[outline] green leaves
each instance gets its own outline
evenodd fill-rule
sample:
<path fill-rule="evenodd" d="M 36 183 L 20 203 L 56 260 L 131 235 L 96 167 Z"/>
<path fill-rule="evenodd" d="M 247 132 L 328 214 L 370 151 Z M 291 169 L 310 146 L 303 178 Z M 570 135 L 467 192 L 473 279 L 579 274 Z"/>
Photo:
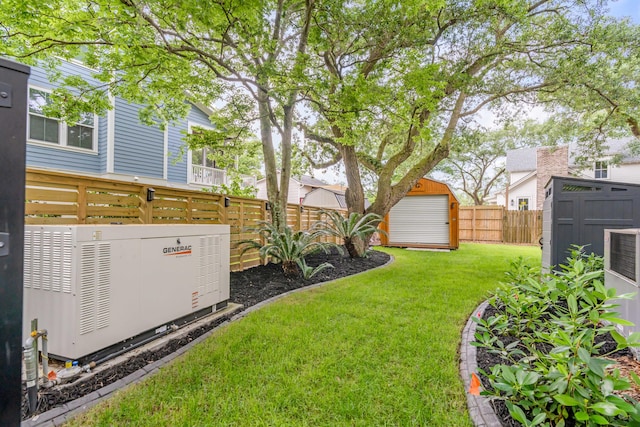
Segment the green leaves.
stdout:
<path fill-rule="evenodd" d="M 575 406 L 579 405 L 579 402 L 571 396 L 564 394 L 561 395 L 558 395 L 553 397 L 557 402 L 564 406 Z"/>
<path fill-rule="evenodd" d="M 558 427 L 574 419 L 579 425 L 635 425 L 640 419 L 640 406 L 622 393 L 631 387 L 629 379 L 622 377 L 619 371 L 610 367 L 615 362 L 603 356 L 599 338 L 610 333 L 620 349 L 639 343 L 640 333 L 625 337 L 615 330 L 615 323 L 625 325 L 630 324 L 610 310 L 613 306 L 609 301 L 619 298 L 602 284 L 602 258 L 584 254 L 583 248 L 576 248 L 565 265 L 561 266 L 562 273 L 540 277 L 537 271 L 529 269 L 523 259 L 512 263 L 512 271 L 507 274 L 509 283 L 500 287 L 489 301 L 499 312 L 490 318 L 477 320 L 476 344 L 502 356 L 506 363 L 494 366 L 488 376 L 491 387 L 485 392 L 495 398 L 505 400 L 511 416 L 525 426 L 540 424 Z M 631 381 L 637 378 L 632 372 Z"/>

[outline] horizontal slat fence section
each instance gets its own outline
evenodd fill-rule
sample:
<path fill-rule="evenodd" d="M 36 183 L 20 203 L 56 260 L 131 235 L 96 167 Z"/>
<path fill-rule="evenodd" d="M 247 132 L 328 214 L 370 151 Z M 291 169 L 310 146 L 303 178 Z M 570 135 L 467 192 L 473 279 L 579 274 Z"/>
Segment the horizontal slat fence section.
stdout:
<path fill-rule="evenodd" d="M 460 208 L 459 220 L 460 240 L 480 242 L 499 242 L 521 244 L 537 244 L 542 233 L 542 211 L 509 211 L 500 206 L 466 206 Z"/>
<path fill-rule="evenodd" d="M 246 230 L 271 217 L 264 200 L 226 196 L 218 194 L 110 180 L 36 169 L 27 169 L 26 188 L 25 223 L 58 225 L 83 224 L 229 224 L 231 236 L 231 270 L 238 271 L 258 265 L 261 261 L 256 250 L 247 251 L 242 255 L 238 243 L 243 240 L 259 238 L 258 234 Z M 287 223 L 296 230 L 308 229 L 322 217 L 320 208 L 295 205 L 287 205 Z M 152 187 L 155 192 L 153 201 L 147 201 L 147 191 Z"/>

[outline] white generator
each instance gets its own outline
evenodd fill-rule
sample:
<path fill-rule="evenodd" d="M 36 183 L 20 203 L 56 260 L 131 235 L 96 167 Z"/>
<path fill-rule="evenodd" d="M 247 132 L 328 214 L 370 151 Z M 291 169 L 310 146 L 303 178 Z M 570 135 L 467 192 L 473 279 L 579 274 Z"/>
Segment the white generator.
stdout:
<path fill-rule="evenodd" d="M 29 337 L 31 319 L 38 318 L 38 328 L 48 330 L 48 349 L 50 354 L 62 360 L 79 360 L 142 335 L 151 336 L 165 331 L 172 323 L 202 316 L 225 306 L 230 296 L 229 281 L 230 238 L 228 225 L 73 225 L 67 226 L 27 225 L 25 231 L 23 337 Z"/>
<path fill-rule="evenodd" d="M 640 331 L 640 298 L 637 294 L 640 289 L 640 229 L 606 229 L 604 239 L 605 284 L 607 288 L 615 288 L 618 295 L 636 293 L 633 299 L 629 300 L 625 299 L 614 301 L 620 306 L 614 309 L 619 312 L 621 318 L 632 322 L 636 325 L 619 327 L 624 335 Z"/>

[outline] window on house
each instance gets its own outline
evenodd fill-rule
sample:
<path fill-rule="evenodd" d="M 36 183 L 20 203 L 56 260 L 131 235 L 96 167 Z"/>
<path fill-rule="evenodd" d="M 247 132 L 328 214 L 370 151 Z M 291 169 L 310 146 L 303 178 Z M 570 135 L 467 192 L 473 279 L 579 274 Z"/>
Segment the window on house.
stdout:
<path fill-rule="evenodd" d="M 595 179 L 607 179 L 608 177 L 608 169 L 609 165 L 608 162 L 604 161 L 596 161 L 595 163 L 594 174 Z"/>
<path fill-rule="evenodd" d="M 66 124 L 60 120 L 55 118 L 47 117 L 44 112 L 45 107 L 51 102 L 49 92 L 41 89 L 29 88 L 29 118 L 28 139 L 33 142 L 41 142 L 90 150 L 96 150 L 96 116 L 92 113 L 85 113 L 81 115 L 80 121 L 71 126 Z"/>
<path fill-rule="evenodd" d="M 522 197 L 524 198 L 519 198 L 517 199 L 518 203 L 518 210 L 521 211 L 528 211 L 529 209 L 529 198 L 527 197 Z"/>
<path fill-rule="evenodd" d="M 92 150 L 93 148 L 93 136 L 95 131 L 94 126 L 94 115 L 90 113 L 86 113 L 81 115 L 81 119 L 75 126 L 68 127 L 67 134 L 67 145 Z"/>
<path fill-rule="evenodd" d="M 215 162 L 212 158 L 213 150 L 206 148 L 196 150 L 192 150 L 192 164 L 195 165 L 215 168 L 216 166 Z"/>
<path fill-rule="evenodd" d="M 33 140 L 59 144 L 59 130 L 60 124 L 58 120 L 46 117 L 43 111 L 45 106 L 50 103 L 50 94 L 44 91 L 31 88 L 29 90 L 29 139 Z"/>

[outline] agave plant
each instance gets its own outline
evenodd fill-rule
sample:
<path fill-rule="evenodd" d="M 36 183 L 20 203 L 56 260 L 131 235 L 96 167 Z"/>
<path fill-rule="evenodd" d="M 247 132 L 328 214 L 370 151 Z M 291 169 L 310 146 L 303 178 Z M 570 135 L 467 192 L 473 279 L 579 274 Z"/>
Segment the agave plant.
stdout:
<path fill-rule="evenodd" d="M 328 217 L 324 222 L 328 234 L 342 239 L 345 246 L 351 258 L 361 257 L 363 253 L 357 249 L 357 239 L 365 240 L 364 239 L 376 232 L 385 232 L 377 228 L 377 226 L 383 218 L 379 215 L 374 213 L 362 214 L 353 212 L 346 218 L 336 211 L 322 211 Z"/>
<path fill-rule="evenodd" d="M 242 253 L 253 248 L 258 249 L 259 255 L 263 258 L 270 257 L 277 262 L 281 263 L 286 276 L 297 276 L 300 270 L 306 280 L 326 268 L 332 268 L 332 264 L 324 263 L 315 268 L 307 266 L 304 257 L 313 252 L 321 250 L 327 253 L 331 247 L 336 247 L 339 251 L 343 251 L 337 244 L 328 242 L 320 242 L 319 238 L 328 234 L 327 230 L 315 226 L 307 231 L 294 231 L 287 226 L 280 230 L 270 222 L 259 222 L 259 226 L 250 230 L 259 234 L 264 244 L 255 240 L 245 240 L 240 243 L 243 247 Z"/>

